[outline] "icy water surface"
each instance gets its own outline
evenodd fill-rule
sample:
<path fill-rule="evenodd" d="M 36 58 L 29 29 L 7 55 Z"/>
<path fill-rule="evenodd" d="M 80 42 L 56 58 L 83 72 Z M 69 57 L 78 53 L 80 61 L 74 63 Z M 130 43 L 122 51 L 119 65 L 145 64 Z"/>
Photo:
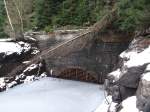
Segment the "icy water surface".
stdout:
<path fill-rule="evenodd" d="M 95 109 L 101 104 L 104 99 L 103 90 L 102 90 L 100 85 L 87 83 L 82 82 L 65 80 L 61 79 L 49 78 L 45 78 L 38 81 L 32 82 L 34 83 L 24 84 L 20 85 L 1 93 L 0 94 L 0 111 L 3 112 L 94 112 Z"/>

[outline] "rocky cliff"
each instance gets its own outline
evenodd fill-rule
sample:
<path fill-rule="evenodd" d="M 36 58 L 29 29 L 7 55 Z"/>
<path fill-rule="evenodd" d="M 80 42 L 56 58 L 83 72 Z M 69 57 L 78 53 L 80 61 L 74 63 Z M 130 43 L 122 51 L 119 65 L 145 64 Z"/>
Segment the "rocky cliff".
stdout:
<path fill-rule="evenodd" d="M 145 112 L 149 112 L 150 110 L 150 62 L 150 40 L 148 30 L 146 32 L 140 35 L 139 35 L 132 41 L 127 50 L 126 50 L 120 54 L 120 60 L 116 69 L 116 70 L 108 74 L 106 81 L 105 80 L 106 89 L 108 93 L 108 95 L 112 96 L 112 101 L 108 110 L 108 112 L 132 112 L 130 111 L 137 112 L 141 112 L 139 111 Z"/>

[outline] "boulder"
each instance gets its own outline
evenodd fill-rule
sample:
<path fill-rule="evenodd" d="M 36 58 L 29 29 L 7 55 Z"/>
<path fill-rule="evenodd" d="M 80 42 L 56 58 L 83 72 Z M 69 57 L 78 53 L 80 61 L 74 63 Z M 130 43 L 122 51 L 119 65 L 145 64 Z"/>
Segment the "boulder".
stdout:
<path fill-rule="evenodd" d="M 138 87 L 141 75 L 142 75 L 147 65 L 148 64 L 145 64 L 141 66 L 128 68 L 127 72 L 123 74 L 123 76 L 118 80 L 117 84 L 122 85 L 120 86 L 124 86 L 130 88 L 135 88 L 136 89 Z"/>
<path fill-rule="evenodd" d="M 142 75 L 141 80 L 139 84 L 139 86 L 137 92 L 137 99 L 138 97 L 137 106 L 140 108 L 138 109 L 145 110 L 146 111 L 148 107 L 149 106 L 146 106 L 150 104 L 150 64 L 148 65 L 147 66 L 143 74 Z"/>
<path fill-rule="evenodd" d="M 121 61 L 119 64 L 118 68 L 115 68 L 116 70 L 108 74 L 108 82 L 106 90 L 108 91 L 109 95 L 112 95 L 112 101 L 115 102 L 122 106 L 122 109 L 117 112 L 129 112 L 135 109 L 135 111 L 139 112 L 140 110 L 143 112 L 150 112 L 150 39 L 148 38 L 139 37 L 139 38 L 134 39 L 129 46 L 129 48 L 120 55 Z M 130 107 L 131 109 L 127 108 L 131 105 L 130 102 L 130 101 L 134 101 L 133 102 L 134 107 Z M 130 97 L 133 96 L 135 97 Z"/>

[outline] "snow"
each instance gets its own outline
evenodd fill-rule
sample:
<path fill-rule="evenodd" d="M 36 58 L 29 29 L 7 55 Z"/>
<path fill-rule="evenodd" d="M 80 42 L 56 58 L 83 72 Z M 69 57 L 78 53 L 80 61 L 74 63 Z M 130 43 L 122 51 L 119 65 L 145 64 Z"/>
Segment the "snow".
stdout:
<path fill-rule="evenodd" d="M 5 42 L 14 40 L 11 38 L 7 38 L 5 39 L 0 39 L 0 42 Z"/>
<path fill-rule="evenodd" d="M 36 49 L 32 51 L 34 52 L 30 53 L 32 54 L 35 55 L 33 54 L 38 54 L 40 51 Z"/>
<path fill-rule="evenodd" d="M 6 53 L 6 55 L 10 55 L 14 53 L 14 52 L 18 52 L 16 53 L 21 54 L 22 51 L 22 47 L 18 44 L 13 42 L 0 42 L 0 53 Z"/>
<path fill-rule="evenodd" d="M 31 45 L 27 43 L 25 43 L 21 41 L 17 43 L 20 44 L 22 48 L 22 49 L 24 52 L 28 52 L 31 48 Z"/>
<path fill-rule="evenodd" d="M 75 81 L 70 81 L 61 79 L 49 78 L 44 78 L 39 80 L 32 83 L 22 84 L 11 89 L 7 91 L 0 93 L 0 100 L 1 98 L 0 104 L 0 108 L 2 112 L 94 112 L 94 111 L 98 106 L 104 100 L 103 91 L 100 86 L 101 85 L 87 83 Z"/>
<path fill-rule="evenodd" d="M 123 107 L 120 112 L 139 112 L 139 111 L 136 106 L 136 99 L 137 101 L 136 96 L 131 96 L 133 97 L 130 97 L 123 101 L 122 104 Z"/>
<path fill-rule="evenodd" d="M 7 84 L 7 89 L 12 87 L 18 83 L 15 81 L 10 82 L 12 83 Z"/>
<path fill-rule="evenodd" d="M 24 70 L 23 72 L 29 71 L 33 71 L 31 70 L 38 68 L 38 64 L 33 64 L 31 65 Z"/>
<path fill-rule="evenodd" d="M 150 72 L 146 72 L 148 73 L 144 73 L 142 79 L 148 81 L 150 81 Z"/>
<path fill-rule="evenodd" d="M 94 112 L 107 112 L 109 107 L 109 105 L 107 101 L 106 100 L 106 99 L 104 100 L 103 101 L 99 106 Z M 109 101 L 110 104 L 112 101 L 112 97 L 111 96 L 107 96 L 107 99 Z"/>
<path fill-rule="evenodd" d="M 146 68 L 146 71 L 150 71 L 150 64 L 148 64 Z"/>
<path fill-rule="evenodd" d="M 109 76 L 113 76 L 115 78 L 114 81 L 116 81 L 120 78 L 121 74 L 121 70 L 119 69 L 118 69 L 114 71 L 110 73 L 109 72 Z"/>
<path fill-rule="evenodd" d="M 34 41 L 38 41 L 36 39 L 30 36 L 24 35 L 24 38 L 27 39 Z"/>
<path fill-rule="evenodd" d="M 125 51 L 120 54 L 120 57 L 123 58 L 129 59 L 137 55 L 137 53 L 134 49 L 134 51 L 127 52 Z"/>
<path fill-rule="evenodd" d="M 129 59 L 127 60 L 129 61 L 124 62 L 124 66 L 127 66 L 128 68 L 136 66 L 141 66 L 147 63 L 150 63 L 150 46 L 143 51 L 139 53 L 138 52 L 138 51 L 124 52 L 120 55 L 120 57 L 125 58 Z"/>
<path fill-rule="evenodd" d="M 25 61 L 21 63 L 26 64 L 27 64 L 31 62 L 32 61 Z"/>
<path fill-rule="evenodd" d="M 41 51 L 36 47 L 32 47 L 33 50 L 31 54 L 33 54 L 34 55 L 39 53 Z"/>
<path fill-rule="evenodd" d="M 106 103 L 105 99 L 102 103 L 103 104 L 99 104 L 101 105 L 96 109 L 97 110 L 93 112 L 107 112 L 109 107 L 110 106 Z"/>
<path fill-rule="evenodd" d="M 25 77 L 24 73 L 21 74 L 16 76 L 15 80 L 17 80 L 21 78 Z"/>
<path fill-rule="evenodd" d="M 33 75 L 29 76 L 28 75 L 24 81 L 24 83 L 28 83 L 34 81 L 35 76 Z"/>
<path fill-rule="evenodd" d="M 40 77 L 40 78 L 47 77 L 47 76 L 46 72 L 45 72 L 41 74 Z"/>
<path fill-rule="evenodd" d="M 0 88 L 2 88 L 6 85 L 5 82 L 4 78 L 0 78 Z"/>
<path fill-rule="evenodd" d="M 19 56 L 22 52 L 26 52 L 30 50 L 31 48 L 30 44 L 22 42 L 14 43 L 16 42 L 0 42 L 0 53 L 5 53 L 5 55 L 10 55 L 14 53 L 17 53 Z"/>
<path fill-rule="evenodd" d="M 116 112 L 116 107 L 118 104 L 119 103 L 112 102 L 109 109 L 110 112 Z"/>

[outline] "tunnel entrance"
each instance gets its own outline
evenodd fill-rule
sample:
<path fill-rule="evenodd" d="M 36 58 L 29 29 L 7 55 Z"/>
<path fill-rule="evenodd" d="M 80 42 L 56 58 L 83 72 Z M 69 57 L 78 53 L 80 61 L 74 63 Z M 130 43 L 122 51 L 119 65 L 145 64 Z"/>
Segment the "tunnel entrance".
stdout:
<path fill-rule="evenodd" d="M 58 74 L 58 78 L 66 79 L 73 80 L 81 81 L 94 83 L 98 83 L 98 80 L 95 74 L 94 73 L 90 73 L 80 68 L 68 68 L 66 69 L 61 71 L 59 75 Z"/>

